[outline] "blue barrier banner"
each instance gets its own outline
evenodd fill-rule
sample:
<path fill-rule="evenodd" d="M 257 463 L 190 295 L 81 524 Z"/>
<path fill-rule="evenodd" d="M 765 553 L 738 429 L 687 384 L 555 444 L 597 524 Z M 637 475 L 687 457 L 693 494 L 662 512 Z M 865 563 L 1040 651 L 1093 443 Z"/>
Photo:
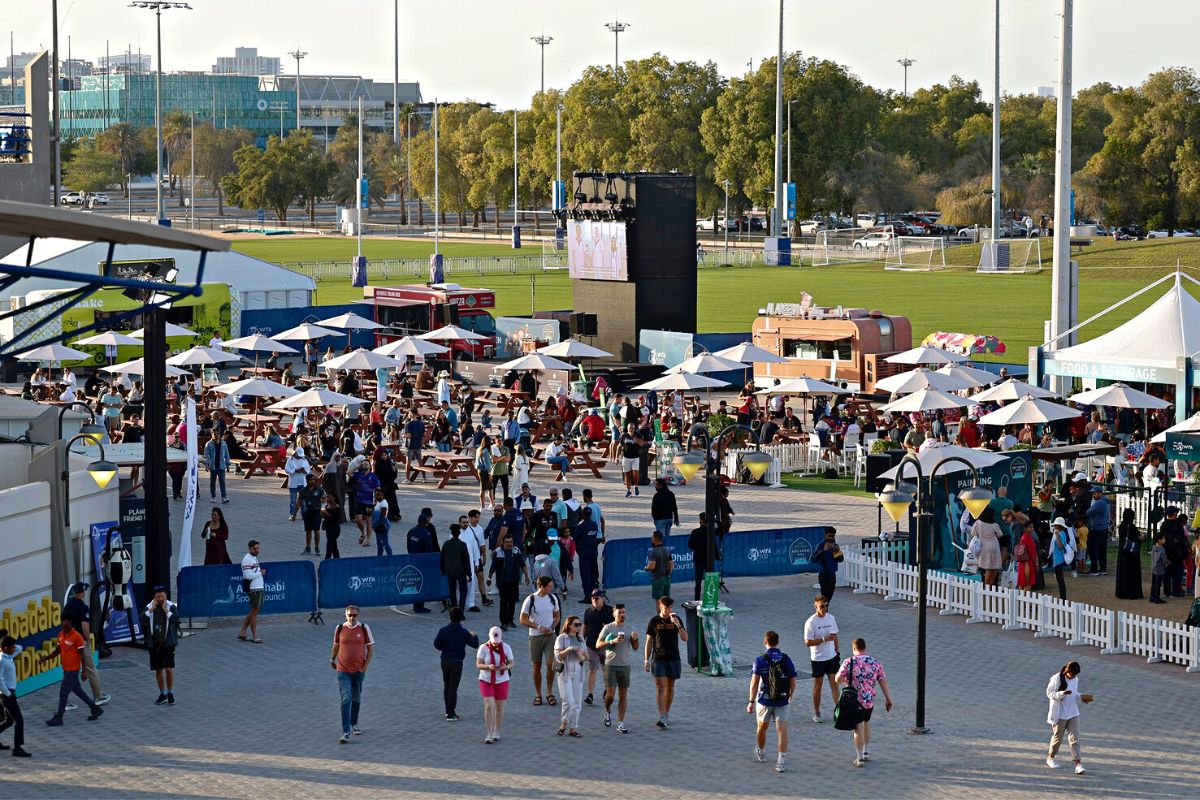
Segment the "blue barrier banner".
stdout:
<path fill-rule="evenodd" d="M 330 559 L 322 561 L 319 568 L 320 588 L 318 603 L 321 608 L 340 608 L 352 603 L 363 607 L 412 604 L 445 599 L 449 595 L 448 582 L 440 571 L 440 553 Z"/>
<path fill-rule="evenodd" d="M 815 572 L 817 567 L 808 560 L 824 537 L 824 525 L 790 528 L 732 532 L 723 538 L 723 561 L 717 562 L 716 567 L 726 577 L 765 576 Z M 652 539 L 646 538 L 611 540 L 603 547 L 603 583 L 606 588 L 649 585 L 651 576 L 644 570 Z M 671 535 L 663 542 L 672 554 L 674 565 L 672 580 L 676 583 L 692 581 L 694 577 L 693 553 L 687 547 L 688 535 Z"/>
<path fill-rule="evenodd" d="M 185 617 L 206 617 L 241 616 L 249 611 L 249 598 L 243 591 L 240 564 L 185 567 L 178 574 L 178 600 L 181 615 Z M 316 572 L 312 561 L 288 561 L 284 562 L 263 562 L 261 566 L 265 571 L 265 595 L 260 614 L 309 613 L 317 608 Z"/>

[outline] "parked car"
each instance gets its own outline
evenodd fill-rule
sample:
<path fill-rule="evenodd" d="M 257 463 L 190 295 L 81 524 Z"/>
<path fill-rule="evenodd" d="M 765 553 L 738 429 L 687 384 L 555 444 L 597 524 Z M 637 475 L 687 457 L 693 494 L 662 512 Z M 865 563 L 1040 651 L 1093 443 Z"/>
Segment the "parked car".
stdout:
<path fill-rule="evenodd" d="M 696 231 L 702 231 L 713 232 L 717 230 L 724 230 L 724 221 L 714 218 L 700 218 L 696 220 Z"/>
<path fill-rule="evenodd" d="M 64 194 L 60 197 L 60 205 L 74 205 L 83 206 L 85 202 L 84 193 L 71 191 Z"/>
<path fill-rule="evenodd" d="M 105 193 L 93 193 L 88 198 L 88 204 L 93 206 L 96 205 L 108 205 L 110 201 L 109 196 Z"/>
<path fill-rule="evenodd" d="M 1118 226 L 1113 231 L 1114 240 L 1120 241 L 1141 240 L 1147 238 L 1145 233 L 1138 225 L 1131 225 L 1127 226 Z"/>
<path fill-rule="evenodd" d="M 744 215 L 731 219 L 731 230 L 740 231 L 761 232 L 766 230 L 765 220 L 761 217 L 750 216 L 748 218 Z"/>
<path fill-rule="evenodd" d="M 882 232 L 867 233 L 866 235 L 854 241 L 853 246 L 854 249 L 871 249 L 888 247 L 892 241 L 893 237 L 893 233 Z"/>
<path fill-rule="evenodd" d="M 1196 233 L 1191 230 L 1182 228 L 1176 229 L 1160 229 L 1152 230 L 1146 233 L 1145 238 L 1149 239 L 1162 238 L 1172 238 L 1170 237 L 1180 238 L 1195 237 Z"/>
<path fill-rule="evenodd" d="M 819 219 L 809 219 L 796 223 L 797 230 L 802 235 L 813 235 L 819 231 L 827 229 L 826 221 Z"/>
<path fill-rule="evenodd" d="M 873 227 L 876 223 L 877 215 L 870 213 L 858 213 L 855 218 L 855 223 L 857 227 Z"/>

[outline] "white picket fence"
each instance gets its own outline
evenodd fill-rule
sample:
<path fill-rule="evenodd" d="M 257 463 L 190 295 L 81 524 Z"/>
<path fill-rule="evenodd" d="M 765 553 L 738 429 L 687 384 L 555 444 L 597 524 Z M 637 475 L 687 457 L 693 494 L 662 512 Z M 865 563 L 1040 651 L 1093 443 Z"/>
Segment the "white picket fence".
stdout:
<path fill-rule="evenodd" d="M 1148 663 L 1168 662 L 1185 666 L 1188 673 L 1200 672 L 1200 628 L 1190 628 L 1181 623 L 1105 608 L 1014 588 L 986 587 L 981 582 L 938 571 L 930 571 L 927 577 L 929 606 L 943 616 L 963 615 L 967 624 L 990 623 L 1002 625 L 1005 630 L 1031 630 L 1037 638 L 1053 637 L 1065 639 L 1068 646 L 1086 645 L 1100 648 L 1101 655 L 1126 653 L 1145 657 Z M 845 555 L 840 574 L 856 594 L 880 594 L 885 600 L 917 603 L 919 573 L 916 567 L 886 559 L 890 549 L 888 542 L 868 547 L 852 544 L 843 548 Z"/>

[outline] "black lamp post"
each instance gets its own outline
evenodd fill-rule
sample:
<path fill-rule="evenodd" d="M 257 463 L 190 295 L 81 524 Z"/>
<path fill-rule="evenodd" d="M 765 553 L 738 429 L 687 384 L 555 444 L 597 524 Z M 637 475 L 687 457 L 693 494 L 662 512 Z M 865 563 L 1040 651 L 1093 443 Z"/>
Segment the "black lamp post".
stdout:
<path fill-rule="evenodd" d="M 65 442 L 64 468 L 61 477 L 63 484 L 63 524 L 70 542 L 70 485 L 69 481 L 70 471 L 68 459 L 71 445 L 78 440 L 98 446 L 100 453 L 100 459 L 88 465 L 87 470 L 89 474 L 101 489 L 106 488 L 118 471 L 118 467 L 105 459 L 103 444 L 98 440 L 94 440 L 91 434 L 80 432 Z"/>
<path fill-rule="evenodd" d="M 927 646 L 928 546 L 928 523 L 933 518 L 932 493 L 924 490 L 925 476 L 919 460 L 911 453 L 907 453 L 899 463 L 893 488 L 880 494 L 878 500 L 890 517 L 897 523 L 907 513 L 914 500 L 914 494 L 902 488 L 905 464 L 911 464 L 917 473 L 915 496 L 917 511 L 916 543 L 919 576 L 918 583 L 918 620 L 915 719 L 915 725 L 909 732 L 915 735 L 928 734 L 930 730 L 925 723 L 926 651 Z M 934 465 L 928 476 L 931 481 L 943 464 L 958 462 L 968 467 L 972 473 L 974 487 L 961 491 L 959 498 L 975 517 L 979 516 L 993 498 L 992 492 L 979 486 L 979 470 L 962 456 L 951 455 L 943 458 Z"/>

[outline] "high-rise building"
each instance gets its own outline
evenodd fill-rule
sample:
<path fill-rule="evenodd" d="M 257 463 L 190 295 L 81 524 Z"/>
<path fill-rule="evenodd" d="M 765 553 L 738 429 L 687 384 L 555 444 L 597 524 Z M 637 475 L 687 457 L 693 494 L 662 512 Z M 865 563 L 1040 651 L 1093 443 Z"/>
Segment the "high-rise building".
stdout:
<path fill-rule="evenodd" d="M 96 61 L 97 70 L 108 70 L 114 73 L 127 73 L 132 74 L 149 72 L 151 68 L 151 56 L 147 54 L 123 52 L 99 57 Z"/>
<path fill-rule="evenodd" d="M 213 74 L 221 75 L 264 76 L 281 74 L 281 61 L 279 57 L 259 56 L 257 48 L 249 47 L 237 47 L 233 57 L 218 57 L 212 69 Z"/>
<path fill-rule="evenodd" d="M 32 61 L 39 54 L 35 53 L 27 53 L 23 52 L 14 54 L 5 55 L 4 70 L 7 72 L 13 70 L 20 72 L 24 70 L 26 65 Z"/>

